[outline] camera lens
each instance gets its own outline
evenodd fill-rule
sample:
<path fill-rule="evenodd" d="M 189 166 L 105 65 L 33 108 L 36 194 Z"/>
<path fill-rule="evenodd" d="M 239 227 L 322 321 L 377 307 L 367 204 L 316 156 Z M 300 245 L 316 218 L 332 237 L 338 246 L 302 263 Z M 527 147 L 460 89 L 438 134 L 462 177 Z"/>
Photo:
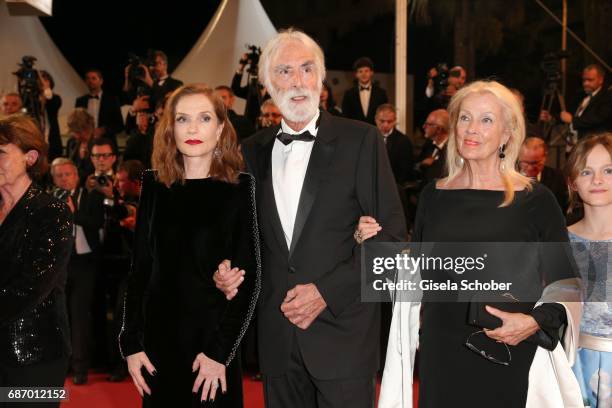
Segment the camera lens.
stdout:
<path fill-rule="evenodd" d="M 101 175 L 97 177 L 96 180 L 99 186 L 104 186 L 108 183 L 108 179 L 106 175 Z"/>

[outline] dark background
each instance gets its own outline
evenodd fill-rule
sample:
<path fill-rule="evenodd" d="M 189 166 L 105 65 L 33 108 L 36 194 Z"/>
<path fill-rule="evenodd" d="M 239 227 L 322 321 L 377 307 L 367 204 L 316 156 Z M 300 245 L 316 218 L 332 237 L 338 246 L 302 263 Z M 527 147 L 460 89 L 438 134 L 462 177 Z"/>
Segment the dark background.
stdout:
<path fill-rule="evenodd" d="M 510 2 L 502 0 L 411 0 L 416 6 L 409 20 L 408 45 L 408 73 L 415 76 L 415 98 L 422 96 L 427 69 L 439 62 L 448 62 L 452 67 L 459 59 L 456 29 L 462 25 L 471 29 L 469 37 L 474 50 L 468 79 L 495 78 L 510 86 L 517 87 L 525 94 L 528 111 L 533 118 L 538 112 L 544 83 L 539 63 L 545 53 L 560 50 L 561 28 L 532 0 L 518 0 Z M 105 75 L 105 87 L 116 93 L 121 89 L 128 51 L 145 57 L 148 49 L 161 49 L 169 56 L 170 73 L 190 50 L 204 30 L 219 4 L 219 0 L 194 1 L 176 0 L 172 2 L 53 0 L 53 16 L 40 19 L 57 45 L 80 75 L 89 67 L 99 67 Z M 300 28 L 315 38 L 325 50 L 327 68 L 333 70 L 350 70 L 354 60 L 365 54 L 374 60 L 376 71 L 392 72 L 394 68 L 394 50 L 395 8 L 393 0 L 297 0 L 289 2 L 282 0 L 261 0 L 262 4 L 276 29 L 293 26 Z M 612 2 L 608 0 L 569 0 L 569 27 L 590 44 L 607 61 L 612 60 L 612 43 L 606 21 L 612 18 Z M 594 61 L 568 35 L 568 47 L 571 55 L 568 61 L 567 99 L 570 108 L 575 105 L 580 93 L 580 71 L 583 66 Z M 543 0 L 557 15 L 561 15 L 561 0 Z M 458 17 L 463 4 L 469 11 L 468 16 Z"/>

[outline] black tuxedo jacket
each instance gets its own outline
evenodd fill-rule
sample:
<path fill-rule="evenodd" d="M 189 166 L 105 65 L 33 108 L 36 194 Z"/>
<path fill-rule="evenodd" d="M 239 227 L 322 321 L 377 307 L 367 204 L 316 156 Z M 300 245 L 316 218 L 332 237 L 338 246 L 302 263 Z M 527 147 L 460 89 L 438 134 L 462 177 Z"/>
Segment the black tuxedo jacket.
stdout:
<path fill-rule="evenodd" d="M 239 142 L 251 136 L 256 132 L 252 124 L 246 117 L 242 115 L 238 115 L 233 109 L 228 109 L 228 117 L 237 134 L 237 138 Z"/>
<path fill-rule="evenodd" d="M 344 95 L 342 103 L 342 112 L 345 117 L 362 121 L 372 124 L 375 124 L 375 116 L 376 110 L 380 105 L 388 102 L 386 91 L 375 84 L 372 84 L 372 88 L 368 108 L 367 115 L 364 116 L 359 94 L 359 86 L 357 85 L 347 90 Z"/>
<path fill-rule="evenodd" d="M 261 370 L 266 375 L 281 375 L 286 371 L 294 341 L 297 341 L 307 368 L 314 377 L 321 379 L 333 379 L 372 375 L 378 367 L 380 311 L 377 303 L 362 303 L 360 299 L 360 275 L 359 247 L 352 237 L 360 215 L 373 215 L 383 228 L 376 239 L 382 241 L 404 240 L 406 235 L 404 216 L 382 138 L 376 128 L 359 122 L 333 116 L 326 112 L 321 112 L 321 120 L 310 158 L 298 206 L 291 247 L 287 247 L 276 205 L 272 181 L 271 156 L 279 126 L 264 129 L 242 143 L 242 150 L 248 167 L 256 179 L 256 192 L 262 247 L 263 276 L 259 307 L 258 326 Z M 327 307 L 306 331 L 299 329 L 283 316 L 280 307 L 288 290 L 299 284 L 314 283 L 327 303 Z"/>
<path fill-rule="evenodd" d="M 118 98 L 104 91 L 101 96 L 99 113 L 98 118 L 98 127 L 104 127 L 106 130 L 104 137 L 109 138 L 117 147 L 116 140 L 116 135 L 124 129 L 124 124 L 119 101 Z M 88 106 L 89 94 L 87 94 L 76 98 L 75 107 L 87 109 Z"/>
<path fill-rule="evenodd" d="M 568 189 L 563 176 L 561 172 L 551 167 L 545 166 L 541 172 L 540 183 L 549 188 L 554 195 L 558 202 L 564 214 L 566 213 L 568 206 Z"/>
<path fill-rule="evenodd" d="M 103 205 L 104 195 L 97 190 L 88 191 L 85 187 L 80 187 L 81 193 L 80 200 L 74 214 L 74 223 L 82 227 L 86 239 L 93 253 L 95 253 L 101 248 L 101 244 L 99 231 L 103 228 L 104 222 L 104 207 Z M 78 188 L 73 197 L 73 200 L 76 205 L 79 192 Z"/>
<path fill-rule="evenodd" d="M 407 136 L 395 129 L 387 138 L 386 143 L 386 147 L 391 167 L 397 184 L 401 184 L 414 178 L 414 168 L 413 149 L 412 144 Z"/>
<path fill-rule="evenodd" d="M 158 84 L 158 81 L 155 81 L 152 87 L 151 92 L 150 104 L 151 110 L 154 110 L 158 101 L 163 100 L 164 96 L 169 93 L 173 91 L 183 85 L 183 82 L 169 76 L 160 87 Z"/>
<path fill-rule="evenodd" d="M 591 100 L 580 117 L 574 116 L 572 123 L 572 127 L 578 132 L 578 137 L 583 138 L 595 133 L 607 131 L 612 131 L 612 90 L 606 89 L 605 85 Z"/>

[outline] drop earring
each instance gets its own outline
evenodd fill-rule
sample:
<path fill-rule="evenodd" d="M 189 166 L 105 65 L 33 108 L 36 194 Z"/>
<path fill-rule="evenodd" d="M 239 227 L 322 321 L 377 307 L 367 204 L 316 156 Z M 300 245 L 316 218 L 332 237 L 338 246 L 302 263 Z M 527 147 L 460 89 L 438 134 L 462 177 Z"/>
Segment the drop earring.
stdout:
<path fill-rule="evenodd" d="M 505 163 L 505 154 L 506 144 L 501 144 L 503 145 L 499 146 L 499 151 L 498 155 L 500 159 L 500 171 L 503 172 L 506 170 Z"/>

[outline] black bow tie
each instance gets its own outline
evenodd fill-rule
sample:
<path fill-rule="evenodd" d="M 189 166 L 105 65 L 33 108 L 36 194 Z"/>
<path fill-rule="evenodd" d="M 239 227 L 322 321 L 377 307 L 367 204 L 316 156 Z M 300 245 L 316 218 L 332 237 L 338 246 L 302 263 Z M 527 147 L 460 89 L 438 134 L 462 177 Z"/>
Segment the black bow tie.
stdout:
<path fill-rule="evenodd" d="M 290 134 L 282 132 L 276 136 L 278 140 L 284 144 L 284 145 L 288 145 L 294 141 L 298 141 L 313 142 L 316 138 L 307 130 L 299 134 Z"/>
<path fill-rule="evenodd" d="M 368 86 L 360 86 L 359 89 L 361 91 L 369 91 L 370 89 L 370 87 Z"/>
<path fill-rule="evenodd" d="M 100 99 L 98 95 L 88 95 L 88 98 L 91 99 Z"/>

